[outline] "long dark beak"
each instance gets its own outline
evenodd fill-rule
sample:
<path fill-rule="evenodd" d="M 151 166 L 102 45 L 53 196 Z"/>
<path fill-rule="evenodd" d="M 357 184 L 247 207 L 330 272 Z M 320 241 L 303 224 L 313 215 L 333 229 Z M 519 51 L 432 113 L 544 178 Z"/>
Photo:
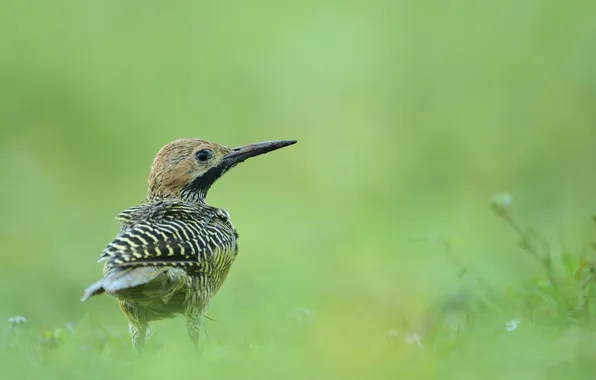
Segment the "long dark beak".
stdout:
<path fill-rule="evenodd" d="M 231 150 L 231 152 L 224 156 L 223 161 L 231 165 L 235 165 L 251 157 L 253 157 L 273 151 L 296 143 L 296 140 L 279 140 L 275 141 L 261 142 L 238 147 Z"/>

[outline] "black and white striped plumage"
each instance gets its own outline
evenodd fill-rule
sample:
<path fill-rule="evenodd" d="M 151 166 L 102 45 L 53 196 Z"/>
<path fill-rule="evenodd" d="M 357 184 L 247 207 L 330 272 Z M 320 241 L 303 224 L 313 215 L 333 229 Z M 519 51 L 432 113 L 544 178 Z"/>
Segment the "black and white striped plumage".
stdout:
<path fill-rule="evenodd" d="M 205 198 L 211 185 L 227 171 L 248 158 L 290 145 L 296 141 L 277 141 L 254 144 L 232 149 L 212 142 L 196 139 L 182 139 L 173 142 L 163 147 L 154 160 L 149 178 L 148 196 L 145 202 L 121 212 L 117 219 L 122 223 L 120 231 L 102 253 L 99 261 L 105 261 L 103 278 L 88 287 L 83 296 L 83 301 L 94 295 L 105 293 L 117 298 L 124 313 L 129 321 L 129 328 L 135 348 L 140 351 L 144 344 L 149 327 L 149 322 L 182 314 L 186 316 L 189 336 L 194 344 L 198 345 L 199 328 L 211 298 L 217 293 L 226 278 L 238 252 L 238 235 L 226 211 L 206 204 Z"/>
<path fill-rule="evenodd" d="M 200 203 L 181 200 L 165 200 L 145 203 L 126 210 L 117 217 L 122 223 L 121 231 L 106 248 L 99 260 L 105 262 L 104 271 L 105 277 L 88 288 L 84 298 L 103 291 L 118 298 L 125 313 L 129 317 L 131 334 L 136 348 L 141 348 L 149 322 L 182 314 L 186 315 L 190 323 L 196 322 L 196 326 L 189 325 L 189 334 L 198 334 L 199 324 L 211 297 L 218 291 L 226 277 L 238 251 L 237 240 L 238 235 L 230 220 L 228 213 L 223 210 Z"/>
<path fill-rule="evenodd" d="M 237 249 L 236 239 L 238 235 L 226 211 L 202 203 L 179 200 L 164 200 L 157 202 L 147 203 L 125 210 L 116 218 L 123 223 L 122 230 L 103 252 L 100 260 L 107 260 L 106 266 L 107 270 L 114 268 L 154 265 L 180 266 L 190 273 L 212 272 L 228 261 L 227 257 L 235 257 Z"/>

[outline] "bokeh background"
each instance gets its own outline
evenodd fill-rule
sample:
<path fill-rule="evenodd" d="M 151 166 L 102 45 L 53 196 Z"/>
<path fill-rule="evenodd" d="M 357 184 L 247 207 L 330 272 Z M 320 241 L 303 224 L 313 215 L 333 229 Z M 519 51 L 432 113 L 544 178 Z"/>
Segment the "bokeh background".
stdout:
<path fill-rule="evenodd" d="M 457 361 L 387 349 L 387 339 L 398 338 L 436 298 L 456 292 L 463 286 L 457 275 L 458 268 L 438 245 L 416 241 L 428 236 L 446 236 L 454 241 L 459 259 L 497 288 L 513 285 L 536 270 L 536 263 L 516 248 L 517 238 L 488 208 L 493 193 L 511 192 L 515 217 L 545 234 L 556 251 L 583 251 L 595 235 L 591 217 L 596 210 L 596 3 L 585 1 L 320 1 L 288 2 L 266 1 L 85 2 L 66 0 L 53 2 L 23 1 L 2 4 L 0 14 L 0 233 L 2 252 L 0 271 L 0 321 L 16 314 L 29 318 L 28 335 L 72 321 L 93 336 L 95 324 L 126 339 L 126 324 L 114 300 L 101 296 L 83 305 L 78 301 L 83 288 L 102 274 L 96 259 L 119 228 L 113 216 L 144 199 L 149 165 L 160 146 L 179 137 L 200 137 L 231 146 L 272 139 L 298 139 L 298 145 L 241 164 L 213 187 L 207 201 L 230 212 L 240 234 L 240 254 L 224 287 L 211 304 L 201 358 L 190 352 L 182 319 L 155 323 L 157 354 L 144 362 L 131 359 L 126 345 L 120 349 L 125 360 L 110 362 L 73 350 L 48 367 L 40 367 L 2 353 L 7 378 L 87 376 L 141 378 L 149 376 L 237 378 L 241 377 L 356 378 L 470 376 L 507 371 L 507 362 L 525 379 L 546 373 L 556 353 L 540 362 L 512 361 L 509 349 L 493 350 L 494 361 Z M 523 352 L 535 352 L 535 342 L 522 344 Z"/>

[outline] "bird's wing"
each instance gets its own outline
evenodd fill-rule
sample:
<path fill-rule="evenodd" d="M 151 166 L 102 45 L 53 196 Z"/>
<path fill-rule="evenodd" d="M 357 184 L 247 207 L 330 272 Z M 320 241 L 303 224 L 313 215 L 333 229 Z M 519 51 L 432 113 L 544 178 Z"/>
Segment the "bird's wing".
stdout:
<path fill-rule="evenodd" d="M 231 225 L 221 214 L 221 210 L 205 206 L 199 206 L 182 202 L 161 202 L 157 204 L 145 204 L 127 210 L 120 214 L 119 218 L 123 223 L 123 228 L 113 241 L 108 245 L 99 260 L 107 260 L 107 265 L 111 267 L 167 266 L 193 267 L 205 263 L 205 259 L 218 256 L 221 251 L 235 251 L 235 231 Z"/>

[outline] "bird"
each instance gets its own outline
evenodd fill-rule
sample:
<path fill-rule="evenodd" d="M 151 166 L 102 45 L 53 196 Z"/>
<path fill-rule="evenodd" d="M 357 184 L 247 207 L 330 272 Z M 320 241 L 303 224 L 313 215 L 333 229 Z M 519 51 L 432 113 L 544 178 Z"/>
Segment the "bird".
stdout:
<path fill-rule="evenodd" d="M 116 298 L 122 311 L 128 320 L 128 328 L 134 350 L 141 356 L 148 337 L 151 333 L 150 322 L 182 315 L 186 318 L 187 333 L 195 349 L 199 352 L 199 332 L 211 298 L 218 292 L 238 254 L 238 233 L 226 210 L 208 205 L 206 201 L 207 194 L 212 185 L 228 171 L 246 159 L 267 153 L 294 144 L 297 140 L 284 140 L 268 141 L 231 148 L 209 141 L 196 138 L 174 140 L 162 147 L 155 156 L 149 174 L 147 196 L 141 203 L 121 212 L 116 218 L 121 224 L 119 232 L 103 251 L 98 262 L 104 261 L 103 277 L 85 288 L 81 301 L 86 302 L 90 297 L 104 293 Z"/>

